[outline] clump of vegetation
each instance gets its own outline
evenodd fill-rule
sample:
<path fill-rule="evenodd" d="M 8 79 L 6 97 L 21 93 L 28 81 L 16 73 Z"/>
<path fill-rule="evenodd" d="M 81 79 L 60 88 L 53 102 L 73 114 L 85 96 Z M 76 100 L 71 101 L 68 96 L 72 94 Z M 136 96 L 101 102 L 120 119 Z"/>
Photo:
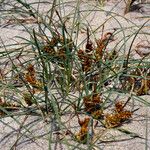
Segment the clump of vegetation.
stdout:
<path fill-rule="evenodd" d="M 134 116 L 139 107 L 134 104 L 135 99 L 142 95 L 148 95 L 150 90 L 149 54 L 144 54 L 139 51 L 140 45 L 136 46 L 135 54 L 139 55 L 140 59 L 135 59 L 132 54 L 132 46 L 136 38 L 140 32 L 145 26 L 147 22 L 139 27 L 135 26 L 136 31 L 131 35 L 125 36 L 121 40 L 116 38 L 120 32 L 124 33 L 126 29 L 121 26 L 120 29 L 113 29 L 111 32 L 105 31 L 105 24 L 109 19 L 101 25 L 95 30 L 89 25 L 88 27 L 84 24 L 81 15 L 85 10 L 80 10 L 80 1 L 75 2 L 77 8 L 73 8 L 72 12 L 67 15 L 63 15 L 62 11 L 66 11 L 64 7 L 73 4 L 70 2 L 62 2 L 55 0 L 52 2 L 41 2 L 44 5 L 50 4 L 50 9 L 45 14 L 40 14 L 40 10 L 34 9 L 34 4 L 41 6 L 39 2 L 35 3 L 30 3 L 20 0 L 14 0 L 15 4 L 12 3 L 11 8 L 5 10 L 6 14 L 14 13 L 12 18 L 6 22 L 7 25 L 14 24 L 21 26 L 30 37 L 26 38 L 17 36 L 21 41 L 14 44 L 5 44 L 3 40 L 0 49 L 1 64 L 0 75 L 0 87 L 1 91 L 0 98 L 0 118 L 20 116 L 38 116 L 46 124 L 51 124 L 52 129 L 46 133 L 50 135 L 49 144 L 58 143 L 69 146 L 69 142 L 78 142 L 77 148 L 82 147 L 82 144 L 94 148 L 99 141 L 102 141 L 97 133 L 97 130 L 107 130 L 114 129 L 133 136 L 132 131 L 127 131 L 122 129 L 124 124 L 131 123 Z M 124 46 L 133 35 L 133 38 L 128 51 L 123 52 L 117 46 L 123 41 Z M 74 117 L 78 125 L 75 132 L 70 125 Z M 133 1 L 128 1 L 125 13 L 128 13 Z M 80 35 L 84 34 L 85 39 L 78 41 Z M 119 99 L 123 95 L 127 95 L 127 99 Z M 55 140 L 55 134 L 63 137 Z M 114 47 L 109 47 L 113 42 L 117 42 Z M 28 128 L 25 126 L 21 126 L 20 130 Z M 4 13 L 1 19 L 7 19 Z M 12 147 L 17 146 L 18 138 L 15 143 Z M 68 121 L 62 119 L 65 115 Z M 120 97 L 114 98 L 116 94 Z M 81 30 L 84 25 L 84 32 Z M 57 132 L 53 130 L 57 127 Z M 94 9 L 89 11 L 93 13 Z M 102 32 L 98 32 L 99 28 Z M 134 138 L 140 136 L 136 135 Z M 65 141 L 69 139 L 68 143 Z M 96 37 L 97 33 L 99 38 Z M 105 1 L 99 1 L 103 3 Z M 23 16 L 25 18 L 19 18 Z M 35 24 L 32 26 L 29 24 Z M 67 25 L 68 20 L 70 21 Z"/>

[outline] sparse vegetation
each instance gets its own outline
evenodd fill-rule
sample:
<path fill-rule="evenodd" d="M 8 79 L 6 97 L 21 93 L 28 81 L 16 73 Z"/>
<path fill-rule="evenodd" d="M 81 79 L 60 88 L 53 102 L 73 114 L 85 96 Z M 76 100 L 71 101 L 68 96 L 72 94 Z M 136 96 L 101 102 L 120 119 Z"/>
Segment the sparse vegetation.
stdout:
<path fill-rule="evenodd" d="M 128 13 L 134 1 L 118 1 L 115 6 L 121 2 L 126 5 L 123 14 L 116 14 L 112 9 L 109 13 L 103 8 L 106 4 L 111 3 L 111 0 L 107 1 L 98 1 L 86 3 L 80 0 L 74 1 L 63 1 L 59 0 L 47 1 L 38 1 L 11 0 L 13 1 L 2 0 L 0 4 L 2 8 L 0 14 L 1 24 L 1 28 L 5 28 L 10 26 L 14 26 L 20 29 L 22 33 L 27 36 L 18 35 L 13 38 L 13 44 L 5 42 L 1 36 L 0 53 L 0 114 L 1 120 L 10 117 L 20 126 L 17 132 L 17 138 L 10 149 L 15 149 L 24 136 L 29 134 L 32 140 L 43 138 L 49 142 L 49 149 L 60 149 L 65 146 L 69 149 L 101 149 L 100 142 L 115 141 L 115 137 L 111 139 L 104 136 L 107 131 L 112 130 L 117 131 L 128 136 L 128 138 L 145 138 L 131 130 L 124 129 L 124 125 L 135 124 L 132 122 L 140 109 L 141 104 L 149 108 L 150 102 L 140 96 L 145 95 L 149 95 L 150 89 L 150 53 L 139 49 L 150 49 L 148 37 L 149 33 L 145 32 L 145 28 L 149 28 L 149 20 L 147 15 L 143 23 L 138 25 L 124 16 Z M 34 136 L 31 129 L 32 122 L 26 125 L 29 116 L 34 116 L 39 119 L 36 124 L 42 123 L 49 126 L 45 135 L 39 136 Z M 94 26 L 89 16 L 96 12 L 106 13 L 106 17 L 101 24 Z M 115 28 L 106 29 L 110 20 L 116 21 L 119 27 Z M 124 27 L 120 21 L 119 17 L 131 24 L 129 27 Z M 137 38 L 144 35 L 147 38 L 136 43 Z M 43 5 L 46 9 L 39 8 Z M 19 121 L 21 116 L 24 121 Z M 117 38 L 120 34 L 124 36 Z"/>

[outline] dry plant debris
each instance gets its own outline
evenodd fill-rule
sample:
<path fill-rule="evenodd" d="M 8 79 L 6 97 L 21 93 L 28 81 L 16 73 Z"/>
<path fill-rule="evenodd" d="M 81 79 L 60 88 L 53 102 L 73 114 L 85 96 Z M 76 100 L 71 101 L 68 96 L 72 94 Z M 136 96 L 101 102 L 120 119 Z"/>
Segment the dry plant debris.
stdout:
<path fill-rule="evenodd" d="M 123 84 L 123 88 L 127 89 L 128 91 L 132 91 L 131 90 L 138 96 L 145 95 L 149 93 L 150 89 L 150 74 L 148 66 L 145 68 L 138 68 L 135 70 L 131 71 L 128 77 L 124 80 L 125 82 Z"/>
<path fill-rule="evenodd" d="M 21 106 L 13 102 L 8 102 L 5 100 L 1 98 L 0 99 L 0 107 L 4 108 L 7 112 L 10 112 L 19 110 L 20 107 Z M 6 113 L 2 110 L 0 110 L 0 117 L 2 117 L 6 115 Z"/>
<path fill-rule="evenodd" d="M 30 93 L 28 92 L 24 92 L 23 94 L 23 98 L 27 105 L 30 106 L 33 104 L 33 100 L 31 99 L 33 99 Z"/>

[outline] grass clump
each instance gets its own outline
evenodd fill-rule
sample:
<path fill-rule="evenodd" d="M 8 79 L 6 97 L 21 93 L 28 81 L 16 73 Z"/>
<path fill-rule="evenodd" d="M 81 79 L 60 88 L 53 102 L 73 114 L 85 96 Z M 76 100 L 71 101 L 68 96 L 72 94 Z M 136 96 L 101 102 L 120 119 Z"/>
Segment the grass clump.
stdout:
<path fill-rule="evenodd" d="M 139 34 L 143 34 L 143 29 L 146 25 L 148 21 L 145 22 L 139 27 L 123 16 L 121 18 L 133 24 L 134 32 L 127 36 L 125 33 L 129 28 L 123 27 L 117 18 L 119 15 L 113 16 L 114 12 L 111 12 L 111 19 L 117 20 L 120 28 L 109 31 L 105 31 L 105 27 L 110 18 L 105 21 L 95 29 L 89 22 L 89 14 L 95 12 L 106 12 L 102 7 L 96 6 L 91 6 L 92 8 L 85 10 L 79 6 L 85 4 L 79 1 L 75 2 L 64 1 L 64 2 L 55 0 L 51 2 L 44 1 L 31 3 L 19 0 L 15 0 L 10 4 L 4 4 L 8 7 L 1 16 L 6 20 L 6 15 L 13 13 L 12 18 L 8 21 L 4 27 L 14 24 L 19 27 L 27 34 L 27 38 L 19 36 L 15 37 L 22 41 L 11 44 L 5 44 L 2 39 L 0 50 L 1 63 L 0 78 L 0 87 L 1 91 L 0 98 L 0 114 L 2 118 L 10 117 L 20 125 L 18 138 L 12 148 L 16 147 L 20 139 L 28 133 L 33 134 L 30 126 L 20 122 L 17 118 L 25 116 L 25 120 L 30 116 L 34 116 L 38 118 L 37 124 L 41 123 L 51 126 L 44 135 L 32 137 L 37 140 L 41 137 L 47 139 L 49 143 L 49 149 L 57 149 L 58 144 L 73 149 L 83 149 L 87 146 L 90 149 L 94 149 L 103 140 L 103 136 L 108 130 L 113 129 L 125 134 L 133 138 L 141 138 L 139 135 L 131 131 L 123 129 L 124 124 L 132 123 L 135 114 L 140 107 L 135 104 L 141 95 L 148 95 L 150 90 L 149 54 L 138 53 L 140 46 L 137 46 L 135 52 L 141 58 L 135 59 L 132 53 L 132 47 Z M 40 5 L 50 5 L 48 9 L 43 15 L 40 11 Z M 123 52 L 122 47 L 126 46 L 132 36 L 133 37 L 128 50 Z M 116 38 L 120 33 L 124 35 L 121 40 Z M 142 99 L 141 102 L 149 106 L 149 102 Z M 85 38 L 79 38 L 83 33 Z M 100 130 L 104 133 L 99 135 Z M 126 95 L 126 98 L 119 98 Z M 115 42 L 114 46 L 109 46 Z M 74 121 L 77 125 L 75 129 Z M 69 7 L 70 11 L 65 10 Z M 20 132 L 25 129 L 24 133 Z M 121 45 L 118 49 L 117 45 Z M 74 3 L 76 7 L 72 6 Z"/>

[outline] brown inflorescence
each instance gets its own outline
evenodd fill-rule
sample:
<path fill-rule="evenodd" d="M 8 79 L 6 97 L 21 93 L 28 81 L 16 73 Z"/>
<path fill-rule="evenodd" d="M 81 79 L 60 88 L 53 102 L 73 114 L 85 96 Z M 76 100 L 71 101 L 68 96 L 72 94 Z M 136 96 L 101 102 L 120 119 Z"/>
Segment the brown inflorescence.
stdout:
<path fill-rule="evenodd" d="M 118 113 L 122 112 L 124 108 L 123 102 L 121 101 L 119 101 L 115 103 L 115 112 Z"/>
<path fill-rule="evenodd" d="M 102 101 L 100 97 L 100 94 L 96 94 L 98 93 L 94 94 L 91 96 L 92 95 L 88 96 L 86 96 L 83 98 L 84 108 L 85 106 L 85 111 L 89 114 L 95 119 L 99 119 L 103 117 L 103 111 L 100 105 L 101 105 Z"/>
<path fill-rule="evenodd" d="M 92 64 L 93 62 L 92 55 L 84 52 L 83 50 L 79 50 L 78 53 L 78 58 L 80 59 L 82 67 L 82 70 L 85 72 L 87 72 L 91 70 Z"/>
<path fill-rule="evenodd" d="M 78 121 L 80 126 L 81 127 L 79 131 L 75 136 L 77 140 L 77 141 L 81 142 L 86 143 L 88 134 L 89 132 L 89 126 L 90 118 L 88 118 L 86 117 L 85 119 L 81 121 L 81 120 Z"/>
<path fill-rule="evenodd" d="M 49 41 L 47 43 L 43 48 L 42 51 L 48 53 L 50 57 L 51 56 L 52 56 L 56 58 L 61 59 L 63 60 L 67 58 L 67 54 L 71 53 L 73 48 L 73 44 L 72 40 L 68 39 L 64 39 L 63 37 L 57 36 L 55 37 L 51 37 L 53 38 Z"/>
<path fill-rule="evenodd" d="M 27 70 L 27 73 L 25 75 L 25 80 L 33 86 L 33 87 L 42 89 L 43 85 L 40 81 L 36 79 L 36 72 L 33 65 L 31 64 L 29 64 L 26 70 Z"/>
<path fill-rule="evenodd" d="M 106 114 L 105 117 L 105 127 L 108 128 L 112 128 L 117 127 L 121 125 L 126 121 L 132 117 L 133 112 L 125 110 L 124 111 L 124 106 L 123 102 L 116 102 L 115 107 L 115 112 L 111 114 Z"/>
<path fill-rule="evenodd" d="M 108 41 L 114 40 L 112 35 L 113 34 L 109 32 L 107 33 L 103 36 L 100 39 L 96 40 L 96 45 L 97 43 L 96 47 L 94 47 L 92 42 L 88 39 L 90 38 L 88 36 L 87 42 L 85 48 L 85 50 L 78 50 L 77 54 L 79 59 L 80 59 L 82 67 L 82 70 L 85 72 L 91 71 L 92 67 L 92 64 L 93 66 L 95 62 L 96 63 L 103 59 L 105 51 L 107 53 L 105 50 L 107 45 L 110 42 Z M 116 56 L 116 51 L 113 51 L 115 52 L 111 54 L 110 59 Z"/>
<path fill-rule="evenodd" d="M 109 41 L 110 40 L 114 40 L 110 37 L 112 37 L 112 33 L 110 32 L 107 33 L 103 36 L 105 37 L 100 38 L 102 39 L 96 40 L 97 46 L 95 50 L 95 55 L 96 61 L 97 61 L 101 60 L 104 55 L 104 52 Z"/>
<path fill-rule="evenodd" d="M 36 78 L 34 66 L 31 64 L 29 64 L 27 68 L 27 73 L 25 74 L 25 78 L 27 82 L 28 82 L 32 85 L 36 84 Z"/>
<path fill-rule="evenodd" d="M 50 44 L 48 44 L 43 47 L 43 51 L 47 53 L 52 56 L 56 54 L 55 49 L 54 51 L 54 47 L 53 49 Z"/>

